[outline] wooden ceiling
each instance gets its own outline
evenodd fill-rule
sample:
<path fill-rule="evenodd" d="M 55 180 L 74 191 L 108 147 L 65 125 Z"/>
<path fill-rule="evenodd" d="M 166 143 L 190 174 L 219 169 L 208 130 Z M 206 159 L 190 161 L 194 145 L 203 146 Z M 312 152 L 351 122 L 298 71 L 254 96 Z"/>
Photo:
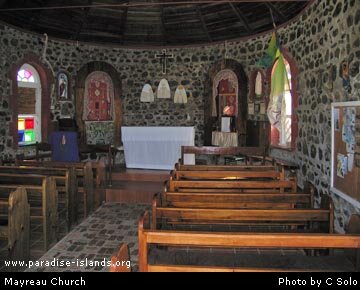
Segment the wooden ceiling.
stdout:
<path fill-rule="evenodd" d="M 0 0 L 0 20 L 24 29 L 51 36 L 68 40 L 128 46 L 170 46 L 203 44 L 235 39 L 273 29 L 273 20 L 277 26 L 293 18 L 303 10 L 310 1 L 302 0 L 275 1 L 265 0 L 242 0 L 234 1 L 210 0 L 206 1 L 196 0 L 192 1 L 170 0 L 165 1 L 149 0 L 120 1 L 112 0 L 74 0 L 70 1 L 58 0 L 47 1 L 43 0 Z"/>

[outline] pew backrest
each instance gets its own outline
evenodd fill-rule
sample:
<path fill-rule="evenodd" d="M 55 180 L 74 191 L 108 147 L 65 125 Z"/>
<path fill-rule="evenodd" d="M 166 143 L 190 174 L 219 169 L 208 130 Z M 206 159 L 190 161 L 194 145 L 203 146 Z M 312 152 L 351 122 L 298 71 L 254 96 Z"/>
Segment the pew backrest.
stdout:
<path fill-rule="evenodd" d="M 217 208 L 242 209 L 246 208 L 261 209 L 272 208 L 274 209 L 299 207 L 304 208 L 308 208 L 312 207 L 312 198 L 311 193 L 282 193 L 271 194 L 265 193 L 266 194 L 258 193 L 243 194 L 231 193 L 202 193 L 180 192 L 164 192 L 162 206 L 169 207 L 209 208 Z"/>
<path fill-rule="evenodd" d="M 301 248 L 302 249 L 326 249 L 330 248 L 335 249 L 354 249 L 358 250 L 360 247 L 360 235 L 346 234 L 343 235 L 339 234 L 288 233 L 240 233 L 198 232 L 170 231 L 149 229 L 149 213 L 146 211 L 139 221 L 138 227 L 139 247 L 139 269 L 141 272 L 154 271 L 162 271 L 166 270 L 171 271 L 186 269 L 178 265 L 150 265 L 148 254 L 149 245 L 168 246 L 184 246 L 189 247 L 238 248 L 295 249 Z M 188 265 L 185 267 L 189 271 L 246 271 L 259 270 L 246 268 L 240 269 L 224 267 L 199 267 Z M 259 269 L 262 271 L 281 271 L 281 269 Z"/>
<path fill-rule="evenodd" d="M 30 206 L 30 216 L 31 220 L 36 220 L 41 219 L 42 229 L 42 234 L 44 242 L 44 251 L 47 251 L 53 243 L 57 241 L 58 235 L 58 193 L 56 187 L 56 182 L 54 176 L 32 175 L 10 174 L 0 174 L 0 197 L 7 191 L 16 189 L 19 185 L 25 188 L 28 194 L 28 199 Z M 40 210 L 36 210 L 40 207 Z"/>
<path fill-rule="evenodd" d="M 265 156 L 266 154 L 266 149 L 263 147 L 226 147 L 204 146 L 182 146 L 181 149 L 181 156 L 180 163 L 183 164 L 185 154 L 206 155 L 219 155 L 217 156 L 226 155 L 242 155 L 246 156 L 253 155 L 258 155 Z"/>
<path fill-rule="evenodd" d="M 63 193 L 65 198 L 66 218 L 66 227 L 68 231 L 76 219 L 76 214 L 73 209 L 75 206 L 75 198 L 77 194 L 77 180 L 76 176 L 75 169 L 71 167 L 67 168 L 55 168 L 31 166 L 0 166 L 0 173 L 20 174 L 33 175 L 33 174 L 49 176 L 54 176 L 56 182 L 57 188 L 58 193 Z"/>
<path fill-rule="evenodd" d="M 284 176 L 282 176 L 281 172 L 275 171 L 215 171 L 217 170 L 209 171 L 187 171 L 175 170 L 170 173 L 174 180 L 248 180 L 246 179 L 255 180 L 277 180 L 284 179 Z"/>
<path fill-rule="evenodd" d="M 6 245 L 9 255 L 6 259 L 17 261 L 28 261 L 30 258 L 30 244 L 29 240 L 30 234 L 30 210 L 26 191 L 23 187 L 19 187 L 12 191 L 8 194 L 8 199 L 0 199 L 0 218 L 2 221 L 0 228 L 0 239 L 6 239 L 7 241 Z M 9 269 L 14 271 L 20 268 L 14 266 Z"/>
<path fill-rule="evenodd" d="M 127 244 L 126 243 L 122 243 L 119 248 L 118 252 L 111 256 L 111 261 L 110 272 L 131 272 L 131 266 L 130 262 L 129 249 Z"/>
<path fill-rule="evenodd" d="M 278 180 L 262 181 L 254 180 L 239 181 L 219 180 L 215 181 L 203 180 L 173 180 L 171 179 L 167 182 L 166 191 L 176 191 L 199 192 L 209 192 L 211 191 L 216 192 L 220 190 L 226 192 L 264 192 L 274 193 L 278 192 L 283 193 L 287 191 L 293 192 L 297 192 L 297 185 L 295 181 L 291 180 Z"/>

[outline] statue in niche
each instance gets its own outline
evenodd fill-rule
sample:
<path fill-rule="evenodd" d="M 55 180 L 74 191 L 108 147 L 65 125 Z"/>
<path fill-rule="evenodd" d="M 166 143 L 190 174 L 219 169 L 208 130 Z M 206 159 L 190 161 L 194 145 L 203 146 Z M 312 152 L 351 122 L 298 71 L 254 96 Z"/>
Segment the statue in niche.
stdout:
<path fill-rule="evenodd" d="M 235 116 L 236 110 L 236 99 L 235 95 L 231 95 L 227 96 L 222 96 L 223 102 L 222 110 L 222 114 L 226 116 Z"/>
<path fill-rule="evenodd" d="M 68 100 L 69 96 L 69 86 L 68 77 L 64 72 L 60 72 L 57 77 L 57 92 L 59 100 Z"/>

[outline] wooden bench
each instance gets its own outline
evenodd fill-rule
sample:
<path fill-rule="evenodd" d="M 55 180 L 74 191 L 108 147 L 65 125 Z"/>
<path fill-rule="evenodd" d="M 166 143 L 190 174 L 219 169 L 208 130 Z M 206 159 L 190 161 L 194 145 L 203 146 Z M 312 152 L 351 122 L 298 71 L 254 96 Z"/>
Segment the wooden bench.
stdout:
<path fill-rule="evenodd" d="M 170 174 L 173 180 L 284 180 L 285 178 L 282 173 L 275 170 L 273 171 L 228 171 L 221 171 L 216 170 L 200 171 L 190 170 L 192 171 L 182 170 L 173 170 Z"/>
<path fill-rule="evenodd" d="M 60 232 L 66 233 L 70 230 L 71 226 L 75 222 L 76 218 L 76 210 L 78 202 L 76 198 L 77 194 L 77 182 L 74 168 L 52 168 L 28 166 L 0 166 L 0 173 L 5 173 L 24 174 L 31 175 L 33 174 L 49 176 L 54 176 L 56 183 L 58 194 L 59 194 L 58 199 L 58 213 L 59 219 L 64 222 L 60 222 Z M 73 209 L 75 206 L 75 210 Z"/>
<path fill-rule="evenodd" d="M 18 158 L 15 160 L 17 165 L 41 166 L 45 167 L 64 168 L 74 167 L 79 175 L 79 176 L 83 176 L 81 172 L 83 170 L 84 166 L 87 162 L 68 162 L 46 161 L 41 161 L 27 160 L 23 160 Z M 106 166 L 104 160 L 100 160 L 96 161 L 88 161 L 91 165 L 92 171 L 93 169 L 94 179 L 95 183 L 94 184 L 96 188 L 100 188 L 105 187 L 106 183 Z"/>
<path fill-rule="evenodd" d="M 248 208 L 240 209 L 218 208 L 203 208 L 165 207 L 156 205 L 158 200 L 154 199 L 152 210 L 152 228 L 155 229 L 160 225 L 173 227 L 179 225 L 187 225 L 191 227 L 195 225 L 214 225 L 237 226 L 242 231 L 251 227 L 255 230 L 260 227 L 262 231 L 265 227 L 271 229 L 291 231 L 289 230 L 314 231 L 318 231 L 332 233 L 334 228 L 334 219 L 333 204 L 331 198 L 325 196 L 322 201 L 321 208 L 317 209 L 311 208 L 282 208 L 278 209 L 270 208 L 260 209 Z M 315 222 L 317 225 L 315 228 Z"/>
<path fill-rule="evenodd" d="M 211 208 L 236 209 L 242 209 L 246 208 L 261 209 L 271 208 L 275 209 L 301 207 L 299 208 L 310 208 L 313 204 L 313 192 L 305 193 L 277 193 L 273 194 L 265 193 L 252 193 L 248 194 L 244 193 L 240 194 L 236 193 L 210 193 L 172 192 L 165 192 L 162 197 L 164 199 L 160 201 L 160 196 L 158 193 L 154 198 L 153 203 L 160 204 L 165 207 Z"/>
<path fill-rule="evenodd" d="M 288 193 L 267 193 L 236 193 L 222 192 L 220 188 L 218 192 L 187 192 L 183 191 L 179 192 L 165 191 L 155 194 L 154 199 L 158 205 L 169 207 L 179 207 L 202 208 L 231 208 L 235 209 L 246 208 L 282 208 L 305 207 L 312 207 L 314 203 L 315 188 L 311 183 L 306 183 L 304 189 L 298 193 L 286 192 Z"/>
<path fill-rule="evenodd" d="M 239 181 L 219 180 L 215 181 L 211 180 L 173 180 L 170 176 L 170 180 L 166 182 L 165 187 L 165 191 L 190 192 L 220 192 L 218 191 L 226 192 L 241 193 L 239 192 L 250 193 L 250 192 L 257 193 L 283 193 L 287 191 L 293 193 L 297 192 L 297 186 L 296 181 L 290 180 L 281 180 L 261 181 L 243 180 Z"/>
<path fill-rule="evenodd" d="M 237 252 L 236 263 L 225 266 L 221 265 L 197 265 L 190 261 L 177 261 L 176 265 L 172 259 L 177 254 L 169 255 L 171 247 L 185 247 L 189 253 L 189 247 L 204 249 L 208 248 L 214 250 L 205 252 L 206 257 L 212 256 L 215 249 L 226 249 L 233 254 L 235 249 L 255 249 L 276 250 L 280 249 L 284 251 L 299 249 L 355 249 L 357 258 L 359 257 L 360 241 L 360 235 L 348 234 L 290 233 L 234 233 L 173 231 L 149 229 L 149 215 L 147 211 L 140 220 L 138 225 L 139 247 L 139 271 L 144 272 L 179 271 L 197 272 L 204 271 L 225 272 L 274 271 L 282 272 L 287 271 L 327 271 L 331 272 L 340 271 L 359 271 L 359 261 L 353 262 L 346 255 L 338 256 L 308 256 L 299 254 L 274 256 L 270 254 L 263 258 L 254 251 L 245 259 L 241 257 L 246 253 Z M 150 262 L 149 247 L 166 246 L 161 253 L 157 253 L 159 258 L 163 254 L 168 255 L 170 259 Z M 224 261 L 224 252 L 218 259 Z M 359 224 L 359 217 L 355 220 Z"/>
<path fill-rule="evenodd" d="M 127 244 L 126 243 L 122 243 L 119 248 L 118 252 L 111 256 L 111 263 L 109 271 L 112 272 L 131 272 L 131 266 L 130 262 L 129 249 Z"/>
<path fill-rule="evenodd" d="M 79 196 L 74 198 L 78 201 L 73 209 L 73 213 L 77 219 L 76 213 L 82 212 L 83 217 L 86 217 L 105 200 L 105 165 L 103 161 L 89 162 L 60 162 L 46 161 L 42 162 L 28 161 L 22 161 L 18 160 L 18 164 L 20 165 L 37 166 L 51 168 L 74 168 L 76 173 L 78 190 Z M 84 205 L 80 209 L 77 207 L 78 203 Z"/>
<path fill-rule="evenodd" d="M 259 165 L 183 165 L 179 163 L 175 163 L 175 170 L 184 171 L 275 171 L 275 170 L 279 171 L 277 166 Z"/>
<path fill-rule="evenodd" d="M 29 226 L 30 228 L 30 212 L 26 190 L 22 187 L 19 187 L 13 191 L 8 191 L 8 197 L 4 194 L 0 200 L 0 245 L 1 253 L 5 254 L 0 256 L 0 270 L 2 272 L 6 270 L 14 271 L 19 270 L 19 267 L 12 266 L 5 269 L 4 260 L 13 261 L 29 261 L 30 257 L 30 245 L 29 241 L 30 233 Z"/>
<path fill-rule="evenodd" d="M 229 155 L 233 156 L 240 155 L 245 157 L 245 162 L 247 163 L 248 159 L 246 156 L 260 155 L 264 156 L 263 164 L 265 164 L 266 148 L 260 147 L 226 147 L 204 146 L 200 147 L 196 146 L 181 146 L 181 157 L 179 161 L 180 164 L 184 164 L 184 155 L 186 154 L 205 155 L 222 156 Z"/>
<path fill-rule="evenodd" d="M 51 176 L 35 175 L 7 174 L 0 174 L 0 199 L 7 198 L 9 191 L 15 190 L 19 185 L 26 189 L 30 206 L 30 216 L 31 244 L 42 244 L 43 251 L 47 251 L 53 243 L 58 240 L 58 194 L 56 188 L 56 183 L 55 178 Z M 39 233 L 39 240 L 37 235 Z"/>

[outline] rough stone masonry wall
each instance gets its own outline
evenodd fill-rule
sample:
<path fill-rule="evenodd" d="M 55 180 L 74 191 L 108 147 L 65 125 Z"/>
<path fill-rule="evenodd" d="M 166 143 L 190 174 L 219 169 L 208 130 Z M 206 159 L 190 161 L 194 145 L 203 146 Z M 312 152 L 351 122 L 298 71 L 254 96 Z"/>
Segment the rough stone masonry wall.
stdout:
<path fill-rule="evenodd" d="M 360 2 L 356 0 L 316 0 L 306 12 L 292 23 L 279 30 L 280 42 L 289 49 L 290 53 L 295 59 L 300 70 L 298 83 L 299 103 L 297 111 L 299 122 L 299 135 L 297 139 L 297 148 L 295 152 L 272 150 L 272 155 L 290 160 L 296 160 L 300 166 L 298 177 L 300 186 L 306 180 L 313 181 L 319 192 L 317 203 L 322 194 L 329 194 L 330 172 L 330 103 L 336 101 L 359 100 L 360 79 L 359 75 L 360 45 Z M 193 48 L 171 48 L 166 51 L 174 54 L 174 59 L 168 62 L 167 75 L 162 75 L 159 60 L 155 58 L 155 53 L 161 53 L 160 49 L 146 49 L 141 50 L 105 47 L 59 41 L 50 39 L 44 62 L 53 72 L 55 76 L 60 69 L 68 72 L 73 86 L 77 71 L 89 61 L 103 61 L 115 66 L 122 80 L 123 125 L 134 126 L 196 126 L 196 145 L 202 145 L 203 141 L 205 88 L 207 73 L 214 64 L 225 57 L 224 44 Z M 9 108 L 10 82 L 7 77 L 10 65 L 21 60 L 27 53 L 31 52 L 41 56 L 44 48 L 44 36 L 23 32 L 0 24 L 0 156 L 13 155 L 12 141 L 9 137 L 8 124 L 11 119 L 11 112 Z M 254 70 L 256 61 L 263 55 L 270 38 L 270 33 L 247 40 L 228 42 L 226 55 L 242 64 L 247 74 Z M 146 82 L 150 83 L 155 91 L 159 82 L 164 77 L 168 80 L 173 94 L 178 84 L 183 84 L 188 91 L 189 99 L 186 105 L 174 104 L 172 100 L 156 99 L 154 103 L 140 103 L 140 95 L 142 87 Z M 342 232 L 350 214 L 360 211 L 344 200 L 333 195 L 336 207 L 336 229 Z M 58 102 L 53 93 L 52 98 L 52 118 L 56 119 L 63 115 L 74 116 L 74 102 Z M 341 80 L 339 76 L 339 65 L 344 58 L 350 62 L 350 75 L 352 90 L 350 94 L 346 93 L 341 86 Z M 258 115 L 251 119 L 263 120 L 263 116 Z"/>
<path fill-rule="evenodd" d="M 286 37 L 291 44 L 288 45 L 292 54 L 298 62 L 300 70 L 299 81 L 299 104 L 297 112 L 299 123 L 299 135 L 297 139 L 297 149 L 295 157 L 300 167 L 298 177 L 301 185 L 305 179 L 315 184 L 318 190 L 317 203 L 323 194 L 329 194 L 331 163 L 331 102 L 360 100 L 360 76 L 359 72 L 360 62 L 360 2 L 355 0 L 345 1 L 336 0 L 315 2 L 306 14 L 301 17 L 297 27 L 289 26 Z M 338 231 L 342 231 L 352 213 L 359 213 L 360 209 L 355 207 L 336 195 L 331 194 L 335 204 L 335 226 Z M 350 80 L 352 89 L 349 93 L 343 87 L 339 72 L 340 63 L 345 60 L 349 62 Z"/>

